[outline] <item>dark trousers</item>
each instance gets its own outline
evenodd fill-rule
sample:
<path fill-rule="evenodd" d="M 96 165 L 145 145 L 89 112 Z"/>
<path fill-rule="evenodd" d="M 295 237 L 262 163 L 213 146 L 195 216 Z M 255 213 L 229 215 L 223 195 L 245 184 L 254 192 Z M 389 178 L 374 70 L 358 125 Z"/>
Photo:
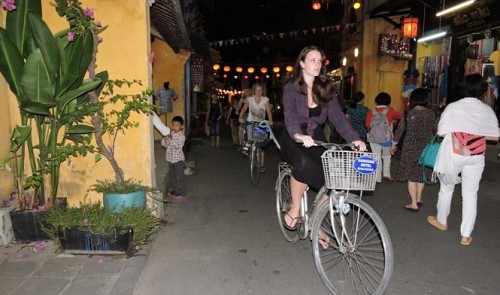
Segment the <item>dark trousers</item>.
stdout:
<path fill-rule="evenodd" d="M 184 172 L 185 162 L 183 161 L 178 161 L 180 162 L 172 163 L 168 163 L 168 167 L 169 169 L 167 177 L 168 177 L 169 191 L 171 192 L 175 192 L 176 195 L 180 195 L 184 196 L 185 194 L 184 176 Z"/>

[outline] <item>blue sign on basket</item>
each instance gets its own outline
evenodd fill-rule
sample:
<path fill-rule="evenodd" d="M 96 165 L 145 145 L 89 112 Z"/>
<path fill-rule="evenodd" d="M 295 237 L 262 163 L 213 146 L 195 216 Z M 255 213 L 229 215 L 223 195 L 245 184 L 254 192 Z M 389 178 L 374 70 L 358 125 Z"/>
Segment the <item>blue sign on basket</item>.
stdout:
<path fill-rule="evenodd" d="M 353 162 L 353 169 L 359 173 L 367 175 L 375 173 L 377 170 L 377 160 L 369 156 L 362 156 L 358 158 Z"/>

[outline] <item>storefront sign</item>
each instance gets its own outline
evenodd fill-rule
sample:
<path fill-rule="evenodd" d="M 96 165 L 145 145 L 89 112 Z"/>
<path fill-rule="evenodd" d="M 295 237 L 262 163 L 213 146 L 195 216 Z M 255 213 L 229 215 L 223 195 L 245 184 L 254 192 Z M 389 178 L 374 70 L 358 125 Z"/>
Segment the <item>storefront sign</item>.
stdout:
<path fill-rule="evenodd" d="M 467 8 L 459 11 L 453 14 L 443 16 L 443 19 L 445 19 L 449 22 L 457 36 L 461 36 L 487 29 L 489 27 L 500 24 L 500 19 L 496 14 L 500 9 L 500 1 L 496 0 L 485 0 L 483 1 L 479 1 Z"/>

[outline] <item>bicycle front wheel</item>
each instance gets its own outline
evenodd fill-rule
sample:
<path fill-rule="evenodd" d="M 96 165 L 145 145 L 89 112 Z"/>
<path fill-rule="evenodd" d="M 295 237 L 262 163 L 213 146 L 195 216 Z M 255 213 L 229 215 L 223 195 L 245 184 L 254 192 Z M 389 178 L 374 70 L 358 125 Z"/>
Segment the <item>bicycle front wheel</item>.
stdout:
<path fill-rule="evenodd" d="M 253 185 L 257 186 L 260 179 L 260 175 L 261 155 L 261 149 L 257 147 L 255 143 L 253 143 L 251 147 L 250 165 L 251 179 Z"/>
<path fill-rule="evenodd" d="M 292 201 L 290 185 L 291 173 L 290 169 L 285 171 L 280 171 L 276 186 L 276 205 L 277 215 L 279 227 L 283 235 L 288 242 L 292 243 L 296 243 L 299 239 L 299 230 L 292 231 L 288 230 L 284 225 L 284 216 L 290 209 Z"/>
<path fill-rule="evenodd" d="M 393 272 L 393 249 L 389 234 L 386 227 L 381 218 L 371 206 L 357 198 L 348 197 L 344 202 L 350 206 L 344 212 L 333 212 L 333 222 L 331 218 L 329 202 L 324 202 L 318 210 L 318 214 L 313 224 L 312 233 L 313 253 L 316 267 L 322 280 L 332 294 L 383 294 L 387 288 L 388 284 Z"/>

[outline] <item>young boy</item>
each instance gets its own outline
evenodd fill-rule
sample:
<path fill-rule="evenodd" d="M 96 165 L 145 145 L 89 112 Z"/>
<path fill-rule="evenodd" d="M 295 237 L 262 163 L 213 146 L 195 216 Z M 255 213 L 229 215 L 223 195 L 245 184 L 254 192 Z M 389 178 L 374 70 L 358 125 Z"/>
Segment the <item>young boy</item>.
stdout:
<path fill-rule="evenodd" d="M 183 118 L 179 116 L 175 116 L 172 120 L 171 133 L 162 139 L 161 143 L 166 149 L 166 160 L 168 164 L 169 171 L 168 176 L 168 180 L 170 191 L 168 195 L 176 200 L 184 200 L 185 196 L 184 177 L 185 158 L 183 152 L 183 146 L 185 142 L 185 137 L 182 131 L 184 122 Z"/>

